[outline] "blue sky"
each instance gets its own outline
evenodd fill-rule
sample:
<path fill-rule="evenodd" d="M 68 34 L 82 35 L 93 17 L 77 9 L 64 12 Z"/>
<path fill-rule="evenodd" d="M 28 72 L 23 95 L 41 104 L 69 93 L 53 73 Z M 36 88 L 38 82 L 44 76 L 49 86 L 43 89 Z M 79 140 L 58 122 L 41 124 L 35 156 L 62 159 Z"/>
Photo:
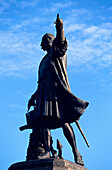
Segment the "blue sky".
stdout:
<path fill-rule="evenodd" d="M 111 154 L 112 148 L 111 144 L 112 138 L 112 122 L 111 124 L 112 116 L 111 110 L 112 102 L 112 25 L 112 0 L 106 0 L 108 1 L 100 0 L 95 1 L 87 0 L 59 0 L 49 1 L 41 0 L 0 0 L 0 87 L 0 104 L 0 149 L 1 153 L 0 164 L 0 169 L 5 170 L 13 163 L 25 160 L 26 152 L 27 149 L 30 131 L 19 132 L 18 128 L 25 123 L 25 115 L 27 108 L 27 103 L 32 93 L 36 90 L 37 84 L 37 74 L 39 63 L 45 54 L 40 47 L 41 37 L 47 32 L 55 34 L 55 30 L 54 23 L 57 13 L 59 13 L 64 22 L 65 35 L 68 41 L 68 49 L 67 53 L 68 59 L 68 76 L 72 91 L 75 95 L 84 100 L 89 101 L 90 105 L 89 106 L 81 118 L 79 122 L 90 144 L 90 148 L 88 149 L 75 124 L 72 124 L 76 135 L 77 143 L 80 153 L 82 154 L 85 165 L 89 170 L 112 170 L 111 160 L 112 162 Z M 74 162 L 73 156 L 69 145 L 63 135 L 61 129 L 59 129 L 51 132 L 54 140 L 54 146 L 56 149 L 56 139 L 58 138 L 61 142 L 63 146 L 63 158 Z"/>

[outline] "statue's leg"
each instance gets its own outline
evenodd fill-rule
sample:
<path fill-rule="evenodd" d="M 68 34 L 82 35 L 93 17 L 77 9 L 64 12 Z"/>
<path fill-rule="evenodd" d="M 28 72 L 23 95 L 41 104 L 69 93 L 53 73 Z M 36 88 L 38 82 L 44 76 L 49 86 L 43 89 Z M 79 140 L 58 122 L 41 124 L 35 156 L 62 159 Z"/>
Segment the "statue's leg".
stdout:
<path fill-rule="evenodd" d="M 74 156 L 75 161 L 77 164 L 84 165 L 82 158 L 82 157 L 79 152 L 77 148 L 75 136 L 73 129 L 71 125 L 67 123 L 65 123 L 62 128 L 63 128 L 63 132 L 65 136 L 72 148 Z"/>
<path fill-rule="evenodd" d="M 41 131 L 43 138 L 43 139 L 45 150 L 46 151 L 50 152 L 50 138 L 51 136 L 50 131 L 47 127 L 46 129 L 42 129 Z"/>
<path fill-rule="evenodd" d="M 42 140 L 44 145 L 45 153 L 44 153 L 40 156 L 38 156 L 38 159 L 43 159 L 50 158 L 50 145 L 51 135 L 50 131 L 47 127 L 47 125 L 45 126 L 44 124 L 41 128 L 41 134 Z"/>

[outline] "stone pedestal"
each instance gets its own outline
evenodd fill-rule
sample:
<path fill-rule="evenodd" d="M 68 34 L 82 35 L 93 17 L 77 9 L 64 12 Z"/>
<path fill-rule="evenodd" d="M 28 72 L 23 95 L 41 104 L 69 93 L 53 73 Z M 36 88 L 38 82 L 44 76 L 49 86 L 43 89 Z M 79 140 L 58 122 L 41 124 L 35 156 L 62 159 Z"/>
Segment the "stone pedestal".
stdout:
<path fill-rule="evenodd" d="M 51 159 L 37 160 L 28 161 L 20 162 L 16 163 L 11 165 L 8 170 L 88 170 L 88 169 L 84 167 L 69 161 L 62 159 L 57 159 L 49 158 Z"/>

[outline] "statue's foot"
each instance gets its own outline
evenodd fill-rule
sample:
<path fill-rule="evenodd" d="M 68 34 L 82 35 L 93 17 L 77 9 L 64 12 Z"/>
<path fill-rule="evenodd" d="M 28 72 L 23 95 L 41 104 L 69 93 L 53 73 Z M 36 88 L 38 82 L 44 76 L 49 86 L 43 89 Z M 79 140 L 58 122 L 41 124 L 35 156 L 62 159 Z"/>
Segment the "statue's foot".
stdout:
<path fill-rule="evenodd" d="M 75 158 L 75 162 L 80 165 L 84 166 L 84 161 L 83 163 L 82 157 L 83 156 L 79 155 Z"/>
<path fill-rule="evenodd" d="M 74 162 L 76 162 L 76 164 L 78 164 L 82 166 L 84 166 L 84 163 L 82 159 L 78 159 Z"/>
<path fill-rule="evenodd" d="M 74 152 L 72 153 L 74 153 L 75 163 L 78 164 L 82 166 L 84 166 L 84 161 L 83 163 L 82 157 L 79 152 L 78 149 Z"/>
<path fill-rule="evenodd" d="M 47 159 L 51 157 L 51 156 L 49 151 L 46 152 L 41 155 L 37 157 L 39 158 L 37 159 Z"/>

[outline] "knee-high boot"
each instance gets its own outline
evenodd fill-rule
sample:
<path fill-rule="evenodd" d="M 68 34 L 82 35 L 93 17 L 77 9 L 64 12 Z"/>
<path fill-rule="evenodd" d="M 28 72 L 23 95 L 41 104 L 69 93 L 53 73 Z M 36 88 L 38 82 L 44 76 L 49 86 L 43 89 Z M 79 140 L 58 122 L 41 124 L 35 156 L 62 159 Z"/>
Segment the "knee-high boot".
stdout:
<path fill-rule="evenodd" d="M 38 156 L 38 159 L 43 159 L 50 158 L 50 140 L 51 136 L 50 131 L 47 127 L 46 129 L 41 129 L 41 133 L 42 137 L 43 141 L 42 139 L 44 145 L 45 153 L 40 156 Z"/>

